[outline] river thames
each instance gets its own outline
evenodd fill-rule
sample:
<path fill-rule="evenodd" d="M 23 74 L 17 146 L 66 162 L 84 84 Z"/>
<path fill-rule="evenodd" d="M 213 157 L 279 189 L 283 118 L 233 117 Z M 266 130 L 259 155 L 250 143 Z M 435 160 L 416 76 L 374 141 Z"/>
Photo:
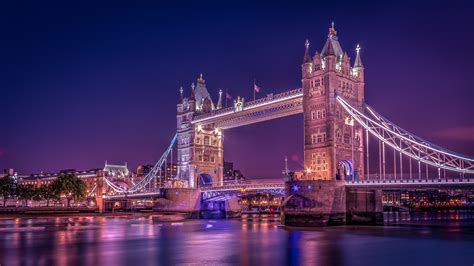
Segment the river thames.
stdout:
<path fill-rule="evenodd" d="M 19 218 L 5 219 L 0 220 L 0 265 L 8 265 L 268 265 L 474 265 L 474 214 L 461 212 L 442 212 L 435 214 L 386 214 L 387 225 L 383 226 L 343 226 L 307 229 L 282 227 L 277 219 L 263 217 L 254 221 L 237 219 L 231 220 L 190 220 L 182 222 L 159 222 L 151 216 L 101 217 L 103 216 Z"/>

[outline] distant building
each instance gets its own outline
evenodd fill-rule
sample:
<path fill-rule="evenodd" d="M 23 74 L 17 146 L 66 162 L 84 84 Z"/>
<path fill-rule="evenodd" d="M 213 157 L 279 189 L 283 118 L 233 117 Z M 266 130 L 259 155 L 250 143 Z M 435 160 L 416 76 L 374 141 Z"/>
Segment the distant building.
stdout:
<path fill-rule="evenodd" d="M 224 185 L 226 184 L 239 183 L 245 182 L 245 178 L 241 171 L 239 170 L 234 169 L 233 164 L 232 162 L 225 162 L 224 160 L 223 166 L 224 170 L 223 179 Z"/>
<path fill-rule="evenodd" d="M 130 173 L 127 167 L 127 163 L 126 163 L 123 165 L 117 165 L 109 164 L 108 165 L 107 160 L 103 169 L 105 176 L 109 177 L 120 178 L 128 178 L 130 175 Z"/>
<path fill-rule="evenodd" d="M 66 169 L 60 171 L 56 173 L 43 173 L 43 172 L 36 174 L 32 174 L 29 176 L 18 176 L 17 181 L 19 184 L 23 184 L 39 186 L 48 185 L 56 179 L 61 175 L 68 174 L 73 174 L 87 182 L 92 182 L 92 178 L 96 178 L 101 169 L 78 170 L 72 169 Z"/>

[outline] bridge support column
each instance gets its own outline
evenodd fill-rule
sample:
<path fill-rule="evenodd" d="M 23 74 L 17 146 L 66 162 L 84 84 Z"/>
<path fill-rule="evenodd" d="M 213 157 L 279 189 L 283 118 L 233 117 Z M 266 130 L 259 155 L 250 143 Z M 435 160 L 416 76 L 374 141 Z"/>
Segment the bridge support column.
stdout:
<path fill-rule="evenodd" d="M 282 205 L 282 217 L 285 225 L 290 226 L 321 226 L 345 224 L 346 220 L 346 190 L 344 181 L 338 180 L 303 180 L 299 181 L 290 181 L 285 184 L 286 189 L 285 193 L 286 199 Z"/>
<path fill-rule="evenodd" d="M 225 206 L 226 218 L 233 218 L 240 217 L 241 211 L 241 207 L 238 202 L 239 199 L 237 198 L 232 198 L 227 200 L 226 199 Z"/>
<path fill-rule="evenodd" d="M 383 224 L 383 217 L 382 194 L 382 189 L 347 189 L 346 203 L 347 209 L 347 223 L 354 224 Z"/>
<path fill-rule="evenodd" d="M 154 211 L 169 212 L 174 212 L 186 214 L 187 218 L 199 218 L 201 207 L 201 193 L 200 189 L 176 188 L 166 188 L 168 189 L 163 189 L 162 193 L 163 197 L 158 199 L 155 204 L 153 208 Z"/>

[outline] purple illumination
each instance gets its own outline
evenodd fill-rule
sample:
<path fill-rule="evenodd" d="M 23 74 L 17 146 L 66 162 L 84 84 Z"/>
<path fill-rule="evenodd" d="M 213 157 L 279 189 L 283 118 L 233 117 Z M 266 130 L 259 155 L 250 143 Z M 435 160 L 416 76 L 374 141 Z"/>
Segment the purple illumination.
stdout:
<path fill-rule="evenodd" d="M 292 188 L 294 192 L 296 192 L 300 189 L 299 188 L 295 183 L 295 186 L 294 184 Z"/>
<path fill-rule="evenodd" d="M 155 4 L 140 8 L 112 8 L 109 2 L 92 6 L 47 8 L 42 4 L 17 5 L 13 2 L 2 10 L 3 39 L 0 43 L 2 63 L 1 79 L 2 111 L 0 118 L 0 169 L 14 168 L 21 174 L 56 171 L 67 168 L 84 169 L 103 167 L 105 160 L 119 163 L 128 162 L 132 170 L 136 165 L 156 162 L 176 130 L 176 109 L 180 85 L 188 95 L 191 83 L 203 72 L 212 97 L 215 102 L 220 88 L 227 88 L 230 95 L 253 99 L 253 82 L 255 77 L 260 88 L 257 98 L 301 86 L 301 67 L 305 40 L 309 38 L 311 52 L 322 50 L 330 21 L 335 20 L 340 42 L 351 58 L 355 59 L 355 44 L 361 43 L 361 55 L 366 71 L 366 101 L 377 110 L 404 128 L 441 146 L 469 156 L 474 156 L 472 91 L 474 53 L 468 52 L 474 39 L 471 17 L 474 3 L 470 1 L 456 2 L 456 8 L 448 8 L 442 3 L 419 1 L 406 1 L 377 5 L 370 2 L 353 1 L 339 4 L 327 2 L 318 5 L 318 16 L 314 15 L 313 3 L 252 3 L 252 9 L 244 4 L 223 5 L 219 3 Z M 288 155 L 290 169 L 302 169 L 303 125 L 301 115 L 225 131 L 225 159 L 231 161 L 249 177 L 280 177 L 284 165 L 283 158 Z"/>

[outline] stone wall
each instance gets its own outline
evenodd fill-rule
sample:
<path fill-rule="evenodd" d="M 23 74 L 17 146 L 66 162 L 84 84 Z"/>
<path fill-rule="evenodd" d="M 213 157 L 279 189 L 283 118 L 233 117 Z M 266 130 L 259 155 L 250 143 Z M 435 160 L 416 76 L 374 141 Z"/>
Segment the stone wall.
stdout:
<path fill-rule="evenodd" d="M 304 181 L 290 181 L 286 183 L 286 199 L 283 204 L 283 217 L 285 225 L 294 226 L 323 226 L 337 224 L 344 224 L 346 220 L 346 194 L 344 181 L 332 180 L 306 180 Z"/>
<path fill-rule="evenodd" d="M 153 209 L 155 211 L 178 212 L 183 212 L 191 214 L 192 217 L 198 218 L 201 207 L 201 193 L 200 189 L 173 188 L 168 188 L 163 190 L 163 197 L 156 200 L 155 205 Z"/>
<path fill-rule="evenodd" d="M 383 224 L 383 217 L 382 194 L 382 190 L 368 189 L 347 189 L 346 197 L 347 215 L 347 223 L 354 224 Z"/>

